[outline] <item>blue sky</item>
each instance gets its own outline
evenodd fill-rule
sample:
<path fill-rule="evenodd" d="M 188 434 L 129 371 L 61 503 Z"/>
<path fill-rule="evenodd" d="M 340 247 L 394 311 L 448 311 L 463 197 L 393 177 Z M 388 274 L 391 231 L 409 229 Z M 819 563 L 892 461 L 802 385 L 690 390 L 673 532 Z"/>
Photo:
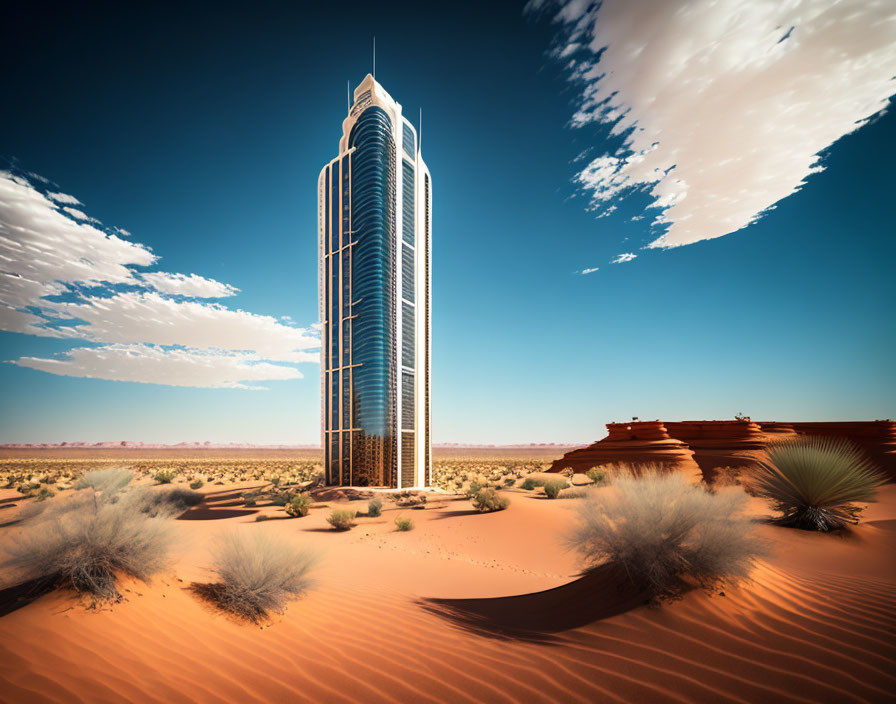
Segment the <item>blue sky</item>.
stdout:
<path fill-rule="evenodd" d="M 740 411 L 762 421 L 894 418 L 894 242 L 892 164 L 896 162 L 896 115 L 876 109 L 893 93 L 895 30 L 868 16 L 861 48 L 841 22 L 842 37 L 825 36 L 808 10 L 795 20 L 758 13 L 744 24 L 706 10 L 697 38 L 758 57 L 755 75 L 696 57 L 671 82 L 653 23 L 671 21 L 608 4 L 594 15 L 551 4 L 524 13 L 520 3 L 492 2 L 472 15 L 458 7 L 410 4 L 304 9 L 261 3 L 238 9 L 186 4 L 173 16 L 154 8 L 57 8 L 35 2 L 15 8 L 2 33 L 4 110 L 0 118 L 0 155 L 18 193 L 34 193 L 54 207 L 49 193 L 71 194 L 101 234 L 124 228 L 118 239 L 160 258 L 129 270 L 196 275 L 197 296 L 178 295 L 170 276 L 161 284 L 108 282 L 102 294 L 78 284 L 48 299 L 68 315 L 79 298 L 133 290 L 186 311 L 179 329 L 149 334 L 140 319 L 92 321 L 84 336 L 52 337 L 54 325 L 0 333 L 1 360 L 61 360 L 70 373 L 92 374 L 102 362 L 67 364 L 72 349 L 140 345 L 118 378 L 191 382 L 177 355 L 207 346 L 231 351 L 199 362 L 222 370 L 202 383 L 227 383 L 234 364 L 259 374 L 239 388 L 211 388 L 59 375 L 53 363 L 1 364 L 0 442 L 108 440 L 316 443 L 319 439 L 319 371 L 308 339 L 317 320 L 316 179 L 321 166 L 336 154 L 348 80 L 355 86 L 370 68 L 370 36 L 377 35 L 377 77 L 413 119 L 423 107 L 423 153 L 434 178 L 433 435 L 436 443 L 582 442 L 603 436 L 603 423 L 631 418 L 730 418 Z M 613 44 L 602 54 L 585 41 L 624 25 L 654 37 L 633 67 Z M 811 41 L 818 36 L 857 59 L 875 50 L 873 67 L 827 65 Z M 792 37 L 769 44 L 766 28 L 793 21 Z M 230 297 L 204 297 L 216 281 L 240 290 Z M 622 104 L 596 103 L 603 79 Z M 727 213 L 756 220 L 744 228 L 724 223 Z M 610 132 L 618 115 L 633 122 L 633 131 Z M 37 299 L 17 303 L 16 315 L 34 314 Z M 67 279 L 44 266 L 42 283 Z M 668 231 L 672 248 L 649 246 Z M 721 174 L 704 167 L 725 163 L 738 166 Z M 234 359 L 241 349 L 256 350 L 255 357 Z M 4 329 L 24 329 L 13 316 Z M 278 347 L 278 333 L 296 343 Z"/>

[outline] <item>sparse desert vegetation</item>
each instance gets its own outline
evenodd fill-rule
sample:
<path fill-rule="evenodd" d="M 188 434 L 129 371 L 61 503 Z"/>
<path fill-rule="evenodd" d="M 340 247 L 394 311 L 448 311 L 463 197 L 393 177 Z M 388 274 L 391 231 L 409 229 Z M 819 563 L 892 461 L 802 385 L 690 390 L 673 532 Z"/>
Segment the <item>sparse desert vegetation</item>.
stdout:
<path fill-rule="evenodd" d="M 285 512 L 292 517 L 303 517 L 308 515 L 312 501 L 309 495 L 305 493 L 300 493 L 291 496 L 285 506 Z"/>
<path fill-rule="evenodd" d="M 378 498 L 374 498 L 368 502 L 367 506 L 366 517 L 378 517 L 381 515 L 383 502 Z"/>
<path fill-rule="evenodd" d="M 500 511 L 506 509 L 509 504 L 509 499 L 500 495 L 493 488 L 481 488 L 471 498 L 472 504 L 475 509 L 481 513 Z"/>
<path fill-rule="evenodd" d="M 619 472 L 610 486 L 595 492 L 591 498 L 578 505 L 579 523 L 569 536 L 569 543 L 581 556 L 586 568 L 593 568 L 606 562 L 622 566 L 634 586 L 657 596 L 673 595 L 692 584 L 709 586 L 721 581 L 734 582 L 747 577 L 757 558 L 763 554 L 764 547 L 756 532 L 755 525 L 745 512 L 748 497 L 738 488 L 727 488 L 713 494 L 701 486 L 693 486 L 683 475 L 646 467 L 636 472 Z"/>
<path fill-rule="evenodd" d="M 221 536 L 213 547 L 212 570 L 219 581 L 211 585 L 194 585 L 194 589 L 214 602 L 223 609 L 253 622 L 258 622 L 273 612 L 282 612 L 289 601 L 302 595 L 311 586 L 310 573 L 316 559 L 312 553 L 293 543 L 259 532 L 249 535 L 231 532 Z"/>
<path fill-rule="evenodd" d="M 319 462 L 295 461 L 264 457 L 241 459 L 215 456 L 212 452 L 202 457 L 164 457 L 160 458 L 102 457 L 91 459 L 78 458 L 66 459 L 57 457 L 37 458 L 0 458 L 0 485 L 10 488 L 21 487 L 24 496 L 36 495 L 40 489 L 56 484 L 63 490 L 72 488 L 87 472 L 127 470 L 137 477 L 148 477 L 159 483 L 186 483 L 195 490 L 207 484 L 218 485 L 254 482 L 269 483 L 275 486 L 308 486 L 320 481 L 324 469 Z"/>
<path fill-rule="evenodd" d="M 468 454 L 435 460 L 434 471 L 443 488 L 432 492 L 348 490 L 320 486 L 320 469 L 314 458 L 135 458 L 49 465 L 36 460 L 19 469 L 0 461 L 0 482 L 7 486 L 0 503 L 0 548 L 19 545 L 18 536 L 33 530 L 54 546 L 63 541 L 71 555 L 97 544 L 123 545 L 140 561 L 137 568 L 114 569 L 114 585 L 98 598 L 82 585 L 82 601 L 105 608 L 85 610 L 64 590 L 12 603 L 15 612 L 0 618 L 0 638 L 15 645 L 8 670 L 44 673 L 61 692 L 79 692 L 84 679 L 125 688 L 104 664 L 125 650 L 146 681 L 164 691 L 163 677 L 192 682 L 225 699 L 229 681 L 257 681 L 257 696 L 272 700 L 329 696 L 311 666 L 283 669 L 273 663 L 271 654 L 292 649 L 303 662 L 314 663 L 318 652 L 343 653 L 357 662 L 391 662 L 388 653 L 414 654 L 422 643 L 456 641 L 459 653 L 495 647 L 499 667 L 446 654 L 413 673 L 413 688 L 372 668 L 363 673 L 364 683 L 412 701 L 417 691 L 429 691 L 452 672 L 473 669 L 506 692 L 519 685 L 513 673 L 531 666 L 532 655 L 549 643 L 552 662 L 573 670 L 588 656 L 600 678 L 539 684 L 552 699 L 602 700 L 608 687 L 626 701 L 653 701 L 657 690 L 642 687 L 655 670 L 636 655 L 626 662 L 634 677 L 619 690 L 613 654 L 621 647 L 676 658 L 670 675 L 678 697 L 692 702 L 724 690 L 724 680 L 702 686 L 708 666 L 721 673 L 751 657 L 755 670 L 789 696 L 825 701 L 822 685 L 804 675 L 815 667 L 870 702 L 886 684 L 884 669 L 857 661 L 852 648 L 873 642 L 879 654 L 886 650 L 862 624 L 879 622 L 889 605 L 884 563 L 890 536 L 873 521 L 892 517 L 893 486 L 880 489 L 884 501 L 866 513 L 872 525 L 854 528 L 861 540 L 820 540 L 818 546 L 791 542 L 812 536 L 767 525 L 768 501 L 716 480 L 712 495 L 667 473 L 660 478 L 673 488 L 643 490 L 651 477 L 631 477 L 640 489 L 621 496 L 625 467 L 602 465 L 587 475 L 546 474 L 543 459 Z M 57 518 L 66 526 L 93 514 L 94 499 L 130 522 L 154 522 L 173 534 L 166 558 L 153 567 L 127 530 L 95 531 L 100 540 L 57 540 L 49 527 Z M 779 655 L 792 646 L 791 632 L 826 643 L 826 621 L 849 613 L 857 625 L 838 629 L 838 649 L 811 649 L 806 669 L 791 676 L 765 666 L 754 650 L 767 644 Z M 58 569 L 32 571 L 10 563 L 3 567 L 3 586 L 19 584 L 27 575 L 51 573 L 46 585 L 81 586 L 80 570 L 70 577 Z M 575 515 L 596 503 L 602 507 L 587 514 L 600 528 L 580 535 L 584 553 L 559 549 Z M 463 595 L 449 611 L 427 612 L 417 596 Z M 774 547 L 741 584 L 727 585 L 751 570 L 757 533 Z M 680 596 L 664 603 L 662 616 L 642 608 L 650 594 Z M 47 669 L 45 642 L 58 643 L 60 669 Z M 203 634 L 202 656 L 197 658 L 185 631 Z M 459 630 L 456 608 L 480 610 Z M 346 536 L 332 535 L 334 513 L 339 525 L 359 524 Z M 157 485 L 153 477 L 160 469 L 177 472 L 169 484 Z M 337 664 L 332 676 L 352 680 L 354 670 Z M 813 572 L 807 551 L 814 551 L 825 572 Z M 862 610 L 870 598 L 882 600 L 872 615 Z M 555 498 L 574 501 L 544 500 L 555 483 L 563 486 Z M 327 559 L 318 572 L 311 556 L 319 551 Z M 718 585 L 720 590 L 687 589 L 692 585 Z M 308 589 L 310 576 L 320 581 L 321 589 Z M 139 690 L 129 689 L 123 698 L 139 699 Z M 803 564 L 797 572 L 790 566 L 795 554 Z M 739 696 L 751 681 L 738 680 Z M 768 694 L 757 685 L 753 699 Z M 42 548 L 31 554 L 59 554 Z M 108 607 L 121 596 L 128 602 Z"/>
<path fill-rule="evenodd" d="M 21 533 L 6 548 L 8 558 L 4 567 L 13 571 L 21 581 L 34 580 L 73 589 L 96 603 L 116 601 L 122 597 L 116 584 L 120 573 L 146 581 L 169 566 L 173 535 L 168 517 L 161 514 L 151 515 L 143 509 L 144 499 L 133 490 L 122 491 L 124 485 L 117 482 L 88 484 L 86 489 L 75 495 L 46 503 L 44 508 L 34 516 L 26 517 Z M 94 486 L 106 486 L 105 490 L 97 491 Z"/>
<path fill-rule="evenodd" d="M 568 482 L 563 479 L 548 479 L 543 484 L 544 493 L 548 499 L 557 499 L 561 491 L 568 488 L 569 486 Z"/>
<path fill-rule="evenodd" d="M 355 512 L 350 510 L 333 510 L 327 518 L 327 522 L 337 531 L 349 531 L 355 524 Z"/>
<path fill-rule="evenodd" d="M 848 441 L 829 437 L 810 436 L 772 444 L 768 450 L 768 461 L 759 461 L 747 481 L 753 492 L 769 500 L 781 515 L 773 519 L 777 524 L 809 530 L 828 531 L 846 528 L 849 524 L 856 524 L 863 509 L 859 504 L 874 501 L 878 489 L 886 482 L 886 478 L 860 450 Z"/>
<path fill-rule="evenodd" d="M 396 526 L 396 529 L 400 532 L 406 532 L 412 530 L 414 527 L 414 523 L 412 519 L 400 516 L 396 517 L 394 522 Z"/>

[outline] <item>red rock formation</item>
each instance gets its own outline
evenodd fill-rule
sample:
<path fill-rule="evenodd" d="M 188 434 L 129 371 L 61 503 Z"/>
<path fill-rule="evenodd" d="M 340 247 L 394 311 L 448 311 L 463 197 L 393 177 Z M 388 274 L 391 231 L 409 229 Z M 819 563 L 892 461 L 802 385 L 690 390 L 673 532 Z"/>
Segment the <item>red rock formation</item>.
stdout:
<path fill-rule="evenodd" d="M 770 442 L 808 435 L 821 435 L 847 438 L 863 449 L 885 472 L 892 480 L 896 481 L 896 421 L 852 422 L 809 422 L 805 423 L 755 422 L 746 419 L 729 421 L 688 421 L 663 423 L 659 421 L 607 424 L 608 436 L 588 447 L 572 451 L 553 463 L 549 471 L 556 472 L 568 467 L 581 472 L 596 466 L 616 463 L 637 465 L 651 463 L 671 465 L 686 470 L 699 467 L 706 481 L 713 481 L 716 467 L 745 467 L 766 456 L 766 448 Z"/>
<path fill-rule="evenodd" d="M 587 447 L 572 451 L 555 461 L 549 471 L 558 472 L 566 468 L 571 468 L 577 472 L 584 472 L 593 467 L 618 463 L 634 465 L 659 464 L 690 473 L 697 480 L 701 474 L 692 452 L 685 443 L 670 437 L 663 423 L 659 421 L 625 423 L 607 423 L 607 437 Z"/>
<path fill-rule="evenodd" d="M 687 444 L 694 453 L 694 459 L 701 469 L 705 481 L 710 482 L 714 480 L 717 468 L 724 467 L 738 468 L 752 465 L 756 460 L 765 458 L 765 448 L 768 442 L 759 424 L 744 419 L 740 420 L 667 422 L 665 425 L 670 436 Z"/>
<path fill-rule="evenodd" d="M 772 422 L 758 422 L 759 425 L 768 442 L 798 437 L 798 433 L 794 430 L 792 425 L 788 423 Z"/>

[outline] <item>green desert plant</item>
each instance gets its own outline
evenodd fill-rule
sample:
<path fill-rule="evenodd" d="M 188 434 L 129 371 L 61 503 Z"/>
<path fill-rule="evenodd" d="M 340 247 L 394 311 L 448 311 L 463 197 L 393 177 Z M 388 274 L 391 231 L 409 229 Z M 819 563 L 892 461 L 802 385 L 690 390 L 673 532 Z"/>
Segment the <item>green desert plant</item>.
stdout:
<path fill-rule="evenodd" d="M 177 475 L 177 472 L 173 470 L 159 470 L 153 475 L 153 479 L 160 484 L 167 484 L 172 482 Z"/>
<path fill-rule="evenodd" d="M 92 470 L 85 473 L 75 485 L 74 489 L 84 489 L 88 488 L 108 496 L 115 494 L 125 488 L 135 477 L 134 473 L 128 469 L 118 468 Z"/>
<path fill-rule="evenodd" d="M 307 494 L 301 493 L 292 496 L 286 504 L 285 506 L 285 510 L 288 515 L 292 517 L 303 517 L 308 515 L 311 503 L 311 497 Z"/>
<path fill-rule="evenodd" d="M 44 501 L 55 496 L 55 492 L 46 487 L 42 487 L 39 491 L 36 497 L 36 501 Z"/>
<path fill-rule="evenodd" d="M 353 511 L 345 510 L 334 510 L 327 518 L 328 523 L 337 531 L 346 531 L 351 529 L 355 524 L 355 514 Z"/>
<path fill-rule="evenodd" d="M 605 475 L 603 471 L 595 467 L 590 469 L 586 473 L 586 475 L 593 483 L 598 484 L 602 483 L 605 479 Z"/>
<path fill-rule="evenodd" d="M 311 586 L 309 574 L 316 560 L 311 553 L 295 544 L 276 539 L 263 531 L 247 536 L 233 532 L 222 535 L 212 550 L 212 570 L 221 582 L 215 585 L 209 585 L 200 591 L 213 595 L 215 601 L 222 608 L 255 623 L 266 617 L 269 612 L 281 612 L 288 601 L 299 596 Z"/>
<path fill-rule="evenodd" d="M 129 501 L 115 501 L 94 495 L 75 496 L 65 501 L 48 501 L 47 506 L 25 530 L 7 549 L 7 565 L 25 581 L 36 579 L 58 586 L 68 587 L 92 599 L 94 603 L 119 600 L 121 596 L 116 585 L 117 575 L 121 573 L 145 580 L 167 568 L 173 537 L 169 520 L 159 517 L 154 518 L 135 510 Z"/>
<path fill-rule="evenodd" d="M 560 492 L 558 499 L 578 499 L 585 498 L 590 495 L 590 490 L 587 488 L 571 488 Z"/>
<path fill-rule="evenodd" d="M 655 467 L 643 467 L 636 473 L 621 469 L 608 489 L 593 493 L 591 497 L 578 505 L 579 522 L 568 538 L 570 546 L 580 553 L 586 568 L 593 568 L 607 561 L 623 567 L 633 585 L 655 596 L 668 596 L 680 591 L 690 583 L 709 587 L 720 581 L 734 582 L 747 576 L 756 558 L 764 554 L 764 545 L 756 534 L 754 523 L 744 515 L 748 497 L 738 488 L 722 489 L 713 494 L 701 487 L 690 483 L 681 474 L 665 472 Z"/>
<path fill-rule="evenodd" d="M 556 499 L 559 495 L 561 490 L 568 488 L 569 485 L 566 480 L 556 479 L 550 479 L 544 482 L 543 487 L 547 498 L 552 499 Z"/>
<path fill-rule="evenodd" d="M 409 518 L 404 518 L 400 516 L 395 518 L 395 524 L 398 531 L 403 532 L 409 531 L 413 529 L 414 525 L 413 520 Z"/>
<path fill-rule="evenodd" d="M 530 491 L 544 484 L 543 480 L 537 479 L 533 477 L 527 477 L 523 482 L 521 488 L 525 490 Z"/>
<path fill-rule="evenodd" d="M 369 517 L 379 517 L 381 514 L 383 501 L 379 498 L 375 498 L 368 502 L 368 505 L 366 515 Z"/>
<path fill-rule="evenodd" d="M 189 484 L 190 489 L 195 490 L 196 490 L 200 489 L 203 485 L 203 481 L 200 479 L 196 479 Z"/>
<path fill-rule="evenodd" d="M 485 488 L 480 490 L 471 498 L 474 508 L 481 512 L 492 512 L 506 509 L 509 504 L 509 500 L 497 494 L 494 489 L 489 488 Z"/>
<path fill-rule="evenodd" d="M 467 497 L 472 497 L 478 493 L 482 488 L 481 484 L 476 480 L 472 480 L 469 485 L 466 492 Z"/>
<path fill-rule="evenodd" d="M 768 499 L 782 515 L 773 521 L 781 525 L 810 530 L 829 531 L 843 528 L 856 523 L 863 508 L 855 503 L 875 501 L 876 490 L 887 480 L 856 446 L 844 439 L 810 436 L 774 443 L 768 449 L 768 461 L 759 461 L 748 478 L 749 487 L 757 495 Z"/>

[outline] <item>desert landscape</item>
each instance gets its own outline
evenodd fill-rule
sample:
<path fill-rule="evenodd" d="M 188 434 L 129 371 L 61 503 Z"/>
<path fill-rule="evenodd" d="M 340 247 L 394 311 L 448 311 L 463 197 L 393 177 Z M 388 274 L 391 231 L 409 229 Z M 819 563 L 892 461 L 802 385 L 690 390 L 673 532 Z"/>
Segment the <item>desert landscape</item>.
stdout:
<path fill-rule="evenodd" d="M 114 489 L 76 488 L 85 472 L 133 472 L 122 497 L 141 490 L 151 497 L 174 491 L 199 494 L 163 520 L 172 530 L 171 563 L 144 581 L 121 573 L 116 578 L 118 597 L 99 601 L 55 582 L 18 584 L 8 564 L 4 567 L 0 634 L 0 701 L 9 702 L 539 701 L 694 702 L 885 702 L 896 692 L 896 566 L 888 557 L 896 547 L 896 488 L 891 482 L 877 488 L 877 502 L 863 503 L 860 524 L 831 532 L 797 530 L 768 522 L 777 512 L 760 496 L 747 496 L 733 478 L 708 493 L 701 484 L 693 488 L 705 496 L 739 495 L 762 550 L 745 579 L 684 584 L 661 596 L 633 583 L 617 564 L 586 565 L 570 540 L 584 505 L 617 489 L 619 464 L 564 476 L 546 472 L 568 447 L 503 449 L 439 448 L 434 459 L 434 491 L 393 493 L 316 485 L 320 457 L 313 450 L 74 448 L 4 448 L 0 474 L 8 486 L 0 491 L 0 546 L 7 550 L 53 505 L 94 490 L 100 498 Z M 227 537 L 289 546 L 310 563 L 306 584 L 281 608 L 248 617 L 223 607 L 213 588 L 221 576 L 212 572 L 214 552 Z M 340 510 L 355 516 L 339 531 L 331 517 Z M 693 473 L 673 470 L 668 474 L 690 484 Z"/>

